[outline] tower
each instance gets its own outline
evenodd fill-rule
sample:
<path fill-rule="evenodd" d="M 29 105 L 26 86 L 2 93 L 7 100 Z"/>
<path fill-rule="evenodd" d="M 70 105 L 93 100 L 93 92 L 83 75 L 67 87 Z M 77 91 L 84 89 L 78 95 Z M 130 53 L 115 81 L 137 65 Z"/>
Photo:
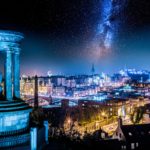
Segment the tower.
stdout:
<path fill-rule="evenodd" d="M 5 98 L 3 98 L 0 102 L 0 149 L 20 145 L 26 143 L 30 141 L 29 122 L 29 118 L 30 112 L 33 110 L 25 103 L 20 98 L 20 60 L 19 62 L 20 50 L 21 50 L 20 45 L 21 40 L 24 38 L 23 34 L 22 34 L 18 32 L 6 31 L 2 31 L 1 29 L 0 34 L 0 52 L 5 54 L 5 65 L 4 70 L 5 68 L 4 77 L 4 82 Z"/>
<path fill-rule="evenodd" d="M 95 72 L 95 67 L 93 63 L 92 65 L 91 72 L 93 76 Z"/>
<path fill-rule="evenodd" d="M 38 78 L 36 74 L 35 78 L 35 82 L 34 95 L 34 107 L 37 108 L 38 108 Z"/>

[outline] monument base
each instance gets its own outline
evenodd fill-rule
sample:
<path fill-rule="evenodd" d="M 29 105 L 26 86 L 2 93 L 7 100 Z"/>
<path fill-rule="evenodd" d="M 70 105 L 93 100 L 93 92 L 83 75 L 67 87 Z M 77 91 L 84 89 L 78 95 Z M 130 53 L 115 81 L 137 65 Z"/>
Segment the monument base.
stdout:
<path fill-rule="evenodd" d="M 10 101 L 0 101 L 0 149 L 6 147 L 15 146 L 26 143 L 30 141 L 30 137 L 29 122 L 29 117 L 30 113 L 32 110 L 24 101 L 20 100 L 16 100 Z"/>

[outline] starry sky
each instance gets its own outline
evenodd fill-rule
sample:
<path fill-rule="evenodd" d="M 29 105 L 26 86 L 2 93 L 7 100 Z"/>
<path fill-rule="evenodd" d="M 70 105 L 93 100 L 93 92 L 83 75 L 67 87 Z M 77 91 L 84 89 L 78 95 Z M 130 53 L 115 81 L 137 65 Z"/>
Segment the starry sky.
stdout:
<path fill-rule="evenodd" d="M 107 73 L 112 73 L 119 70 L 125 66 L 130 68 L 145 69 L 150 69 L 150 64 L 149 60 L 150 52 L 150 0 L 113 0 L 113 6 L 109 6 L 111 0 L 28 0 L 24 1 L 18 0 L 0 0 L 0 28 L 3 29 L 15 30 L 25 33 L 25 38 L 22 43 L 21 62 L 21 74 L 34 75 L 32 74 L 46 75 L 48 70 L 51 70 L 53 74 L 75 74 L 90 73 L 92 65 L 93 63 L 95 66 L 96 73 L 106 72 Z M 4 57 L 0 57 L 0 61 L 3 62 Z M 109 42 L 111 43 L 108 49 Z M 109 11 L 110 7 L 112 11 Z M 1 68 L 3 68 L 1 63 Z"/>

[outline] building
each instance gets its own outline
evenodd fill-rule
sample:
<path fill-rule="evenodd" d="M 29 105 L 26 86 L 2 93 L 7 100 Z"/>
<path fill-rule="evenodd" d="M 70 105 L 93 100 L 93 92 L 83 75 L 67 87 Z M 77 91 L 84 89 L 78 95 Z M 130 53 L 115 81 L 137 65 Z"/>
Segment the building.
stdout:
<path fill-rule="evenodd" d="M 20 52 L 20 43 L 23 38 L 23 34 L 17 32 L 7 31 L 0 31 L 0 52 L 3 52 L 5 55 L 5 72 L 4 77 L 5 81 L 4 86 L 5 84 L 4 91 L 4 96 L 0 95 L 0 149 L 17 149 L 18 146 L 20 150 L 21 149 L 30 149 L 32 150 L 41 149 L 44 143 L 42 143 L 47 141 L 45 138 L 47 137 L 46 132 L 48 128 L 45 122 L 45 127 L 42 132 L 39 127 L 35 127 L 31 128 L 30 125 L 30 113 L 32 110 L 30 106 L 20 99 L 20 64 L 19 60 Z M 39 141 L 39 143 L 37 143 L 38 139 L 39 139 L 38 135 L 40 135 L 44 140 Z M 41 144 L 39 148 L 37 148 L 37 144 Z"/>
<path fill-rule="evenodd" d="M 22 77 L 20 81 L 20 85 L 21 95 L 23 98 L 24 96 L 27 97 L 25 96 L 32 97 L 34 94 L 34 77 Z M 51 82 L 49 77 L 38 77 L 38 89 L 39 95 L 44 96 L 44 95 L 48 95 L 50 96 L 52 95 L 53 87 L 52 83 Z"/>
<path fill-rule="evenodd" d="M 53 95 L 60 96 L 65 96 L 66 94 L 65 89 L 66 91 L 66 88 L 62 86 L 57 86 L 53 88 Z"/>
<path fill-rule="evenodd" d="M 149 144 L 150 140 L 150 124 L 145 124 L 129 125 L 124 125 L 122 124 L 122 120 L 120 117 L 118 121 L 118 126 L 113 136 L 113 139 L 118 139 L 121 143 L 122 141 L 121 148 L 125 150 L 126 149 L 148 149 Z"/>
<path fill-rule="evenodd" d="M 0 52 L 4 52 L 6 54 L 5 63 L 5 91 L 5 98 L 3 98 L 0 102 L 0 147 L 14 146 L 25 143 L 29 140 L 30 140 L 29 123 L 29 115 L 32 110 L 31 108 L 20 99 L 20 86 L 19 80 L 20 76 L 19 71 L 20 67 L 19 66 L 19 59 L 20 51 L 19 42 L 23 39 L 23 35 L 20 33 L 8 31 L 0 31 L 0 44 Z M 14 68 L 13 70 L 11 69 Z M 13 76 L 13 81 L 12 79 Z"/>

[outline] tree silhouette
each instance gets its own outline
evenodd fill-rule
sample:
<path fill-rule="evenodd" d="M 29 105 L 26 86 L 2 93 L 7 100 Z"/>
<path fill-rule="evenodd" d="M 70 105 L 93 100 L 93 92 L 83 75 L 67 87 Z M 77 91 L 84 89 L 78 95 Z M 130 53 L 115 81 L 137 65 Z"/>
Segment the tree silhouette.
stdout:
<path fill-rule="evenodd" d="M 142 119 L 145 112 L 145 108 L 146 107 L 143 106 L 135 108 L 133 112 L 130 117 L 131 121 L 133 124 L 137 124 L 140 123 L 140 122 Z"/>

